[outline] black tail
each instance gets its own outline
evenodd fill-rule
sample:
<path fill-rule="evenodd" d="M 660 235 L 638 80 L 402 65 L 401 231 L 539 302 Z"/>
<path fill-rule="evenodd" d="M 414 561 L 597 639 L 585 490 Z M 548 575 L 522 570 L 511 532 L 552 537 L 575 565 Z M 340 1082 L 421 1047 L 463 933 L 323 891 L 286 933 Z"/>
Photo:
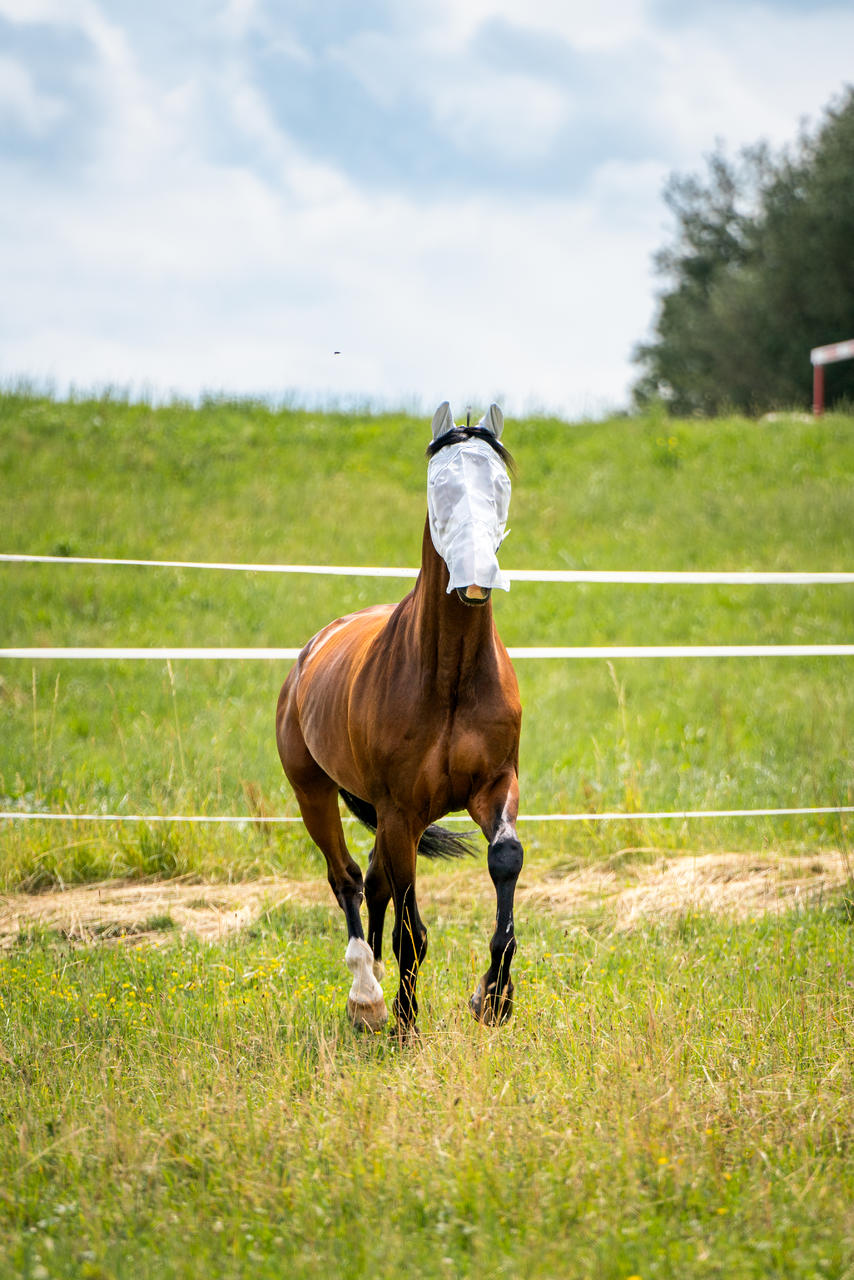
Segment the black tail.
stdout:
<path fill-rule="evenodd" d="M 457 858 L 465 856 L 474 856 L 477 850 L 475 843 L 476 832 L 463 833 L 457 834 L 435 824 L 428 827 L 421 836 L 417 851 L 420 855 L 432 858 Z M 373 833 L 377 831 L 377 815 L 374 806 L 339 787 L 339 794 L 347 807 L 356 818 Z"/>
<path fill-rule="evenodd" d="M 417 848 L 418 854 L 430 858 L 439 858 L 450 859 L 477 855 L 477 831 L 456 833 L 432 823 L 422 835 Z"/>

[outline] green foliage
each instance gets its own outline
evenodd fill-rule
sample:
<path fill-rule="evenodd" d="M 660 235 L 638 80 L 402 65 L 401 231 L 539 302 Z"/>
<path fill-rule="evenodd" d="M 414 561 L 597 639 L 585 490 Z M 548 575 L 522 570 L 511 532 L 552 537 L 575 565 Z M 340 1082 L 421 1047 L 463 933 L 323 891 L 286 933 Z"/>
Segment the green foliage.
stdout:
<path fill-rule="evenodd" d="M 644 371 L 636 387 L 636 400 L 643 405 L 663 394 L 675 414 L 712 414 L 734 409 L 753 413 L 772 408 L 810 405 L 812 378 L 809 349 L 854 335 L 854 192 L 850 178 L 854 163 L 854 90 L 850 90 L 827 114 L 815 136 L 804 135 L 795 149 L 776 158 L 762 145 L 745 150 L 734 164 L 719 150 L 709 158 L 707 178 L 672 176 L 664 196 L 678 226 L 674 243 L 659 254 L 655 265 L 668 284 L 662 296 L 653 340 L 637 348 L 636 357 Z M 828 403 L 854 395 L 854 367 L 845 364 L 826 370 Z"/>

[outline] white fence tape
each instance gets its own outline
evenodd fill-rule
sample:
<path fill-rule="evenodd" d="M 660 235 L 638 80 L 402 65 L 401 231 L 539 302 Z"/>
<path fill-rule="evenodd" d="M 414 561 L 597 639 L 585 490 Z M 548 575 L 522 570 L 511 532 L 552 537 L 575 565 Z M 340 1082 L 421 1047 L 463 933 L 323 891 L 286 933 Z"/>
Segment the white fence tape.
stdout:
<path fill-rule="evenodd" d="M 0 562 L 89 565 L 94 566 L 124 566 L 154 568 L 195 569 L 263 573 L 408 578 L 417 577 L 418 569 L 412 568 L 304 565 L 256 564 L 229 562 L 210 562 L 52 556 L 0 554 Z"/>
<path fill-rule="evenodd" d="M 854 656 L 854 644 L 785 644 L 781 645 L 677 645 L 669 646 L 507 647 L 511 659 L 604 659 L 609 660 L 637 658 L 753 658 Z M 0 648 L 0 658 L 35 660 L 45 659 L 66 660 L 268 660 L 285 661 L 297 659 L 300 648 L 228 647 L 213 648 L 125 647 L 45 647 Z"/>
<path fill-rule="evenodd" d="M 511 580 L 519 582 L 684 585 L 830 585 L 854 583 L 854 572 L 675 571 L 561 570 L 509 569 L 507 573 Z M 409 579 L 417 576 L 418 568 L 284 564 L 263 564 L 81 557 L 0 553 L 0 562 L 103 566 L 123 566 L 186 569 L 204 569 L 263 573 L 321 575 Z"/>
<path fill-rule="evenodd" d="M 825 585 L 854 583 L 852 572 L 652 571 L 542 570 L 509 570 L 509 577 L 519 582 L 687 585 Z M 675 646 L 509 647 L 510 658 L 603 659 L 709 657 L 805 657 L 854 655 L 854 644 L 806 644 L 802 645 L 689 645 Z M 246 572 L 388 578 L 414 578 L 417 568 L 254 564 L 223 562 L 121 559 L 0 553 L 0 562 L 220 570 Z M 0 657 L 25 659 L 236 660 L 295 660 L 300 648 L 45 647 L 0 648 Z M 845 814 L 854 812 L 854 805 L 810 807 L 520 815 L 519 822 L 583 822 L 646 821 Z M 80 814 L 0 811 L 0 820 L 10 821 L 272 825 L 301 823 L 299 816 L 272 816 Z M 469 822 L 469 817 L 449 816 L 444 822 Z M 357 821 L 349 814 L 343 820 Z"/>
<path fill-rule="evenodd" d="M 293 660 L 299 656 L 301 648 L 245 648 L 233 647 L 211 648 L 194 647 L 186 648 L 152 647 L 77 647 L 0 648 L 0 658 L 38 659 L 103 660 L 125 659 L 130 660 L 246 660 L 250 659 L 269 660 Z"/>
<path fill-rule="evenodd" d="M 698 810 L 648 812 L 617 812 L 519 815 L 518 822 L 594 822 L 681 820 L 693 819 L 823 815 L 854 813 L 854 806 L 841 806 L 814 807 Z M 301 823 L 303 818 L 294 816 L 260 816 L 101 814 L 80 814 L 49 812 L 13 811 L 0 812 L 0 820 L 17 821 L 124 823 L 275 825 Z M 441 819 L 442 823 L 455 822 L 472 823 L 469 815 L 449 815 Z M 342 814 L 342 821 L 358 822 L 352 814 Z"/>

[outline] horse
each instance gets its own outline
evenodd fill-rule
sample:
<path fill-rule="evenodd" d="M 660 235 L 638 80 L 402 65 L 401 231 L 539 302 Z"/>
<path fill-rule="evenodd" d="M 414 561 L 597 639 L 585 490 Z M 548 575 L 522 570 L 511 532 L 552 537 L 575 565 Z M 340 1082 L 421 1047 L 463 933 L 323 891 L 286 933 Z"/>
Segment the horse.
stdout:
<path fill-rule="evenodd" d="M 393 949 L 399 968 L 399 987 L 392 1006 L 399 1035 L 417 1034 L 417 977 L 427 950 L 427 934 L 416 900 L 416 855 L 455 857 L 472 851 L 467 839 L 436 824 L 448 812 L 466 809 L 488 841 L 487 865 L 497 896 L 489 965 L 468 1002 L 476 1020 L 494 1026 L 510 1018 L 515 997 L 510 965 L 516 950 L 513 905 L 524 852 L 516 832 L 521 705 L 515 672 L 493 621 L 491 588 L 510 588 L 495 556 L 506 525 L 513 459 L 500 440 L 504 416 L 494 404 L 476 426 L 457 426 L 446 400 L 434 414 L 428 451 L 428 514 L 423 533 L 421 564 L 414 588 L 400 603 L 369 607 L 328 624 L 304 646 L 282 687 L 277 706 L 276 733 L 279 755 L 309 835 L 325 856 L 330 887 L 345 916 L 348 940 L 344 961 L 353 977 L 346 1007 L 355 1028 L 377 1032 L 389 1018 L 383 993 L 382 940 L 387 904 L 394 905 Z M 365 877 L 346 847 L 338 797 L 376 835 Z M 359 909 L 367 901 L 367 939 Z"/>

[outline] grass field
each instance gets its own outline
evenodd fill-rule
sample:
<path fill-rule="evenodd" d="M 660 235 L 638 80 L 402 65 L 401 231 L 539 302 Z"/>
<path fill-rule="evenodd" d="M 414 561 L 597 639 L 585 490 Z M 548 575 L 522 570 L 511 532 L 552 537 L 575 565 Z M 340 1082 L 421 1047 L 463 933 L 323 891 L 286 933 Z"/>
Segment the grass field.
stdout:
<path fill-rule="evenodd" d="M 355 1039 L 342 1017 L 346 988 L 340 920 L 335 907 L 280 906 L 229 943 L 73 947 L 47 931 L 23 936 L 2 963 L 2 1141 L 0 1148 L 0 1273 L 34 1277 L 286 1276 L 659 1277 L 849 1277 L 854 1274 L 854 1163 L 851 1152 L 854 931 L 842 906 L 734 922 L 693 914 L 617 934 L 606 914 L 593 912 L 568 922 L 543 911 L 520 911 L 516 1018 L 494 1033 L 471 1022 L 463 1001 L 483 963 L 489 908 L 460 899 L 429 917 L 432 948 L 421 977 L 423 1039 L 401 1053 L 389 1036 Z"/>
<path fill-rule="evenodd" d="M 465 1000 L 485 962 L 491 907 L 486 869 L 430 867 L 422 878 L 430 949 L 420 981 L 422 1040 L 402 1053 L 389 1036 L 355 1040 L 345 1022 L 344 931 L 335 904 L 296 893 L 322 881 L 320 860 L 299 828 L 262 831 L 253 815 L 295 812 L 276 758 L 271 719 L 284 671 L 265 664 L 4 663 L 0 676 L 0 808 L 246 815 L 241 828 L 0 824 L 0 890 L 7 894 L 122 877 L 199 879 L 199 899 L 227 881 L 287 876 L 296 894 L 228 937 L 204 944 L 178 929 L 168 911 L 140 916 L 138 935 L 94 941 L 54 925 L 23 924 L 0 962 L 0 1275 L 33 1277 L 361 1275 L 593 1277 L 710 1276 L 854 1276 L 852 1027 L 854 952 L 850 887 L 774 912 L 682 908 L 627 921 L 605 896 L 566 906 L 557 894 L 523 897 L 518 914 L 517 1017 L 499 1033 L 472 1024 Z M 0 550 L 137 558 L 415 565 L 424 521 L 426 424 L 395 415 L 352 417 L 214 402 L 197 410 L 96 401 L 70 404 L 9 392 L 0 397 Z M 852 569 L 854 420 L 829 416 L 821 424 L 628 420 L 572 426 L 552 421 L 508 422 L 505 438 L 520 464 L 503 563 L 510 567 Z M 852 804 L 850 659 L 518 664 L 523 699 L 522 806 L 528 812 Z M 0 564 L 0 618 L 5 645 L 298 645 L 337 614 L 404 592 L 406 582 Z M 851 641 L 851 588 L 606 588 L 516 584 L 494 607 L 507 644 Z M 526 827 L 523 883 L 559 885 L 588 866 L 631 876 L 666 853 L 741 850 L 762 862 L 785 854 L 805 868 L 849 844 L 845 817 Z"/>
<path fill-rule="evenodd" d="M 196 410 L 103 402 L 68 404 L 7 394 L 0 399 L 0 526 L 6 551 L 202 560 L 416 565 L 425 511 L 425 423 L 391 416 L 354 418 L 218 403 Z M 551 421 L 509 422 L 505 436 L 520 463 L 503 561 L 511 567 L 850 569 L 854 559 L 850 477 L 854 472 L 853 420 L 829 416 L 821 424 L 628 420 L 573 426 Z M 790 659 L 519 663 L 523 700 L 522 807 L 525 812 L 771 807 L 851 803 L 853 691 L 848 659 Z M 295 813 L 272 743 L 272 714 L 285 669 L 271 664 L 6 663 L 0 675 L 0 801 L 3 807 L 113 812 Z M 6 643 L 25 645 L 299 645 L 334 616 L 407 590 L 395 581 L 113 568 L 0 565 L 0 619 Z M 494 606 L 508 644 L 761 643 L 851 641 L 851 587 L 577 587 L 519 583 Z M 239 876 L 301 859 L 302 837 L 276 836 L 272 844 L 251 831 L 189 840 L 171 833 L 41 829 L 6 836 L 5 886 L 133 871 L 204 869 Z M 837 845 L 844 834 L 833 817 L 784 821 L 639 825 L 548 831 L 548 845 L 602 854 L 631 844 L 697 848 Z"/>

